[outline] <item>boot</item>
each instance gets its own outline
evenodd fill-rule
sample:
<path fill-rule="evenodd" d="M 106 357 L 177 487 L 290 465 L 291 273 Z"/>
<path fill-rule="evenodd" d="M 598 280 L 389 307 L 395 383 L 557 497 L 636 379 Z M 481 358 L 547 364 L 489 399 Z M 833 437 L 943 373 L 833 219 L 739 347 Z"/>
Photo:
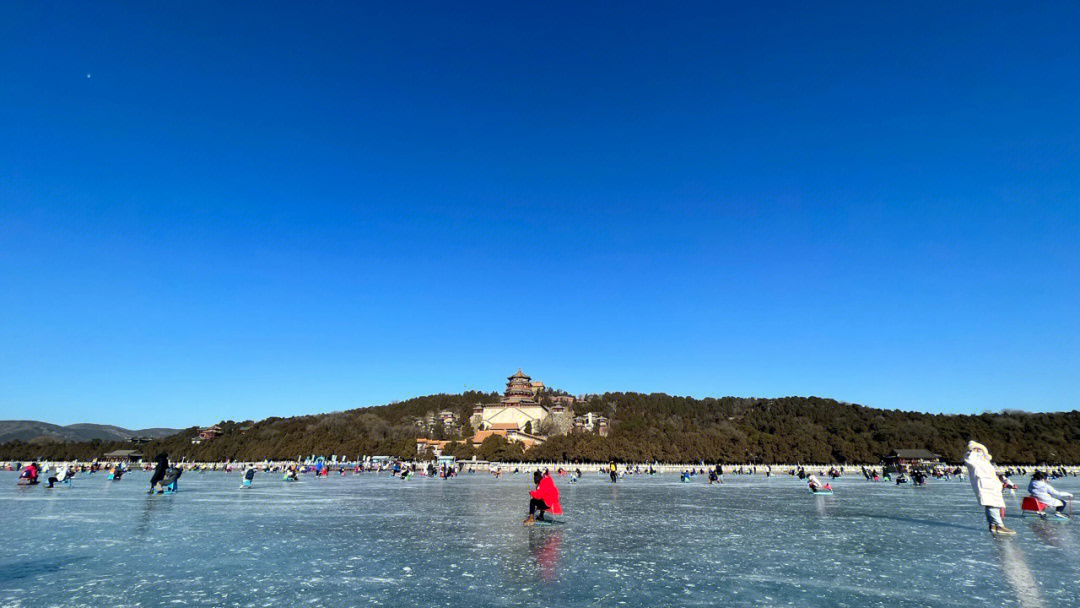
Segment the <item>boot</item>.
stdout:
<path fill-rule="evenodd" d="M 525 526 L 531 526 L 535 524 L 535 518 L 533 514 L 529 514 L 525 519 L 523 522 L 524 527 Z"/>
<path fill-rule="evenodd" d="M 1003 525 L 992 525 L 991 528 L 991 532 L 997 535 L 1007 536 L 1011 536 L 1017 533 L 1013 530 L 1008 528 Z"/>

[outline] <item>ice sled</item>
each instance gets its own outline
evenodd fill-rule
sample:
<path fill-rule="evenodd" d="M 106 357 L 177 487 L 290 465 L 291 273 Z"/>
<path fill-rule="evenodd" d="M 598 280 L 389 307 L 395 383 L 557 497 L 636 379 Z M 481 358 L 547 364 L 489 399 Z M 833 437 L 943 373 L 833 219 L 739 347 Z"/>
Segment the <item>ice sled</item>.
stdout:
<path fill-rule="evenodd" d="M 1056 517 L 1047 517 L 1053 514 L 1053 510 L 1047 508 L 1050 506 L 1040 501 L 1033 496 L 1027 496 L 1022 499 L 1021 506 L 1021 518 L 1030 513 L 1038 516 L 1044 519 L 1059 521 L 1067 521 L 1069 520 Z"/>
<path fill-rule="evenodd" d="M 1028 513 L 1032 513 L 1042 515 L 1047 505 L 1039 501 L 1033 496 L 1027 496 L 1022 499 L 1021 506 L 1021 514 L 1022 516 Z"/>

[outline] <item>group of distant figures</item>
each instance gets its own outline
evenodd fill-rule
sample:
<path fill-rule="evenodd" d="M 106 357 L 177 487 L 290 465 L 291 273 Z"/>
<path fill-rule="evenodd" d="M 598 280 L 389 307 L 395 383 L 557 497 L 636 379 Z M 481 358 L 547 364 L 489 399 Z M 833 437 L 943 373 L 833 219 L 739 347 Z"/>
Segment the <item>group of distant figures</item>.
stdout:
<path fill-rule="evenodd" d="M 897 467 L 895 484 L 925 485 L 929 476 L 945 480 L 969 477 L 980 505 L 984 507 L 990 531 L 998 535 L 1014 535 L 1003 523 L 1005 504 L 1002 494 L 1005 489 L 1015 494 L 1017 486 L 1008 478 L 1012 475 L 1026 475 L 1029 471 L 1011 468 L 998 473 L 985 446 L 971 440 L 964 461 L 965 467 L 935 467 L 931 469 L 916 467 Z M 1021 504 L 1022 512 L 1035 512 L 1041 517 L 1067 519 L 1072 516 L 1065 511 L 1074 495 L 1055 489 L 1048 481 L 1069 474 L 1063 466 L 1046 471 L 1036 470 L 1031 473 L 1027 496 Z M 166 452 L 156 456 L 148 494 L 176 493 L 178 480 L 184 471 L 179 465 L 170 464 Z M 387 467 L 394 476 L 406 481 L 415 473 L 445 479 L 456 477 L 461 470 L 453 464 L 430 465 L 418 471 L 415 464 L 395 462 Z M 48 488 L 70 483 L 77 472 L 85 471 L 93 473 L 101 466 L 94 462 L 89 468 L 62 466 L 52 475 L 47 477 Z M 622 470 L 613 462 L 599 469 L 615 484 L 623 474 L 657 474 L 651 464 L 646 468 L 626 466 Z M 790 476 L 808 480 L 809 488 L 813 493 L 832 492 L 832 484 L 820 482 L 816 476 L 799 465 L 787 471 Z M 23 466 L 18 465 L 20 486 L 38 485 L 40 476 L 49 474 L 36 461 Z M 709 469 L 684 469 L 680 476 L 685 483 L 700 474 L 708 474 L 709 484 L 723 484 L 724 467 L 717 464 Z M 860 472 L 869 481 L 892 481 L 890 470 L 862 466 Z M 128 469 L 122 464 L 113 464 L 108 469 L 110 480 L 119 481 Z M 296 481 L 299 473 L 308 471 L 292 465 L 285 468 L 284 481 Z M 820 475 L 835 480 L 844 474 L 843 466 L 820 470 Z M 571 472 L 560 467 L 556 476 L 569 476 L 571 482 L 576 482 L 582 475 L 580 468 Z M 250 465 L 245 469 L 243 487 L 250 487 L 256 468 Z M 320 462 L 313 469 L 317 476 L 325 477 L 330 469 Z M 384 465 L 367 467 L 356 465 L 355 474 L 366 470 L 384 471 Z M 746 468 L 740 467 L 732 473 L 757 474 L 757 467 Z M 766 477 L 772 476 L 772 466 L 763 465 Z M 503 472 L 501 467 L 490 472 L 498 478 Z M 544 486 L 546 490 L 552 476 L 548 472 Z M 346 467 L 340 465 L 338 472 L 344 476 Z M 225 471 L 232 471 L 232 464 L 226 464 Z"/>

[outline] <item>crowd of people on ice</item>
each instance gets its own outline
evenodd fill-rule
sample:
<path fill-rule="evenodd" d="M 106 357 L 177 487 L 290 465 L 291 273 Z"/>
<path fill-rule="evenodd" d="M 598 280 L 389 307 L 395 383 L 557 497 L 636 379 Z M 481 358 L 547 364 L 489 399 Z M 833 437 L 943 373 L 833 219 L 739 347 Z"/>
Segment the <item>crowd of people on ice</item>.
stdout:
<path fill-rule="evenodd" d="M 282 481 L 298 481 L 301 475 L 312 474 L 317 477 L 366 473 L 387 473 L 403 480 L 418 476 L 450 480 L 462 473 L 475 474 L 479 469 L 464 462 L 420 463 L 389 459 L 369 460 L 348 464 L 319 461 L 300 463 L 171 463 L 164 452 L 148 463 L 58 463 L 53 470 L 48 463 L 8 463 L 3 468 L 18 472 L 18 486 L 37 486 L 43 477 L 52 489 L 58 484 L 69 484 L 78 476 L 107 472 L 109 481 L 119 481 L 132 467 L 152 471 L 148 493 L 177 492 L 179 479 L 184 471 L 243 471 L 242 488 L 251 486 L 257 472 L 282 473 Z M 978 503 L 983 508 L 990 531 L 997 535 L 1011 535 L 1016 533 L 1004 525 L 1004 490 L 1015 494 L 1018 487 L 1009 479 L 1014 476 L 1031 476 L 1021 508 L 1044 518 L 1068 519 L 1073 494 L 1056 489 L 1050 481 L 1067 476 L 1077 476 L 1077 470 L 1060 466 L 1036 468 L 995 466 L 986 446 L 972 440 L 967 447 L 963 467 L 946 465 L 882 467 L 860 466 L 858 471 L 866 481 L 893 481 L 897 484 L 925 485 L 930 478 L 944 481 L 970 479 Z M 545 513 L 559 515 L 562 511 L 554 478 L 566 477 L 573 484 L 583 476 L 581 466 L 558 466 L 553 474 L 548 467 L 532 470 L 535 489 L 530 492 L 528 525 L 546 521 Z M 837 465 L 815 469 L 805 466 L 787 467 L 784 474 L 805 481 L 812 494 L 832 494 L 832 482 L 847 473 L 844 466 Z M 663 468 L 658 464 L 620 464 L 611 462 L 596 469 L 614 483 L 627 476 L 659 474 Z M 724 485 L 725 465 L 685 467 L 679 471 L 680 481 L 689 482 L 699 476 L 706 476 L 709 485 Z M 772 465 L 736 465 L 725 467 L 730 474 L 774 476 Z M 522 465 L 488 464 L 486 471 L 496 478 L 525 472 Z"/>

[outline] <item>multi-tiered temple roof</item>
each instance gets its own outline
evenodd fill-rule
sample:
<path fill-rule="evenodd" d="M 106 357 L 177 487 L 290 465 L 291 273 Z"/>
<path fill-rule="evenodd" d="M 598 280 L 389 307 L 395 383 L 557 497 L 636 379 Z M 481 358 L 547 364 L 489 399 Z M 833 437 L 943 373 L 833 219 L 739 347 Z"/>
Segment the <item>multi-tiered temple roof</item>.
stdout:
<path fill-rule="evenodd" d="M 564 434 L 573 427 L 573 412 L 566 407 L 574 403 L 573 397 L 559 396 L 558 400 L 552 399 L 552 403 L 545 403 L 548 395 L 542 382 L 534 381 L 519 368 L 516 373 L 508 377 L 504 394 L 497 403 L 476 404 L 470 419 L 472 426 L 483 432 L 505 433 L 508 439 L 518 438 L 531 441 L 543 441 L 546 434 Z"/>
<path fill-rule="evenodd" d="M 505 406 L 526 405 L 538 405 L 539 403 L 530 377 L 519 368 L 516 373 L 508 377 L 507 387 L 504 395 L 500 400 L 500 404 Z"/>

